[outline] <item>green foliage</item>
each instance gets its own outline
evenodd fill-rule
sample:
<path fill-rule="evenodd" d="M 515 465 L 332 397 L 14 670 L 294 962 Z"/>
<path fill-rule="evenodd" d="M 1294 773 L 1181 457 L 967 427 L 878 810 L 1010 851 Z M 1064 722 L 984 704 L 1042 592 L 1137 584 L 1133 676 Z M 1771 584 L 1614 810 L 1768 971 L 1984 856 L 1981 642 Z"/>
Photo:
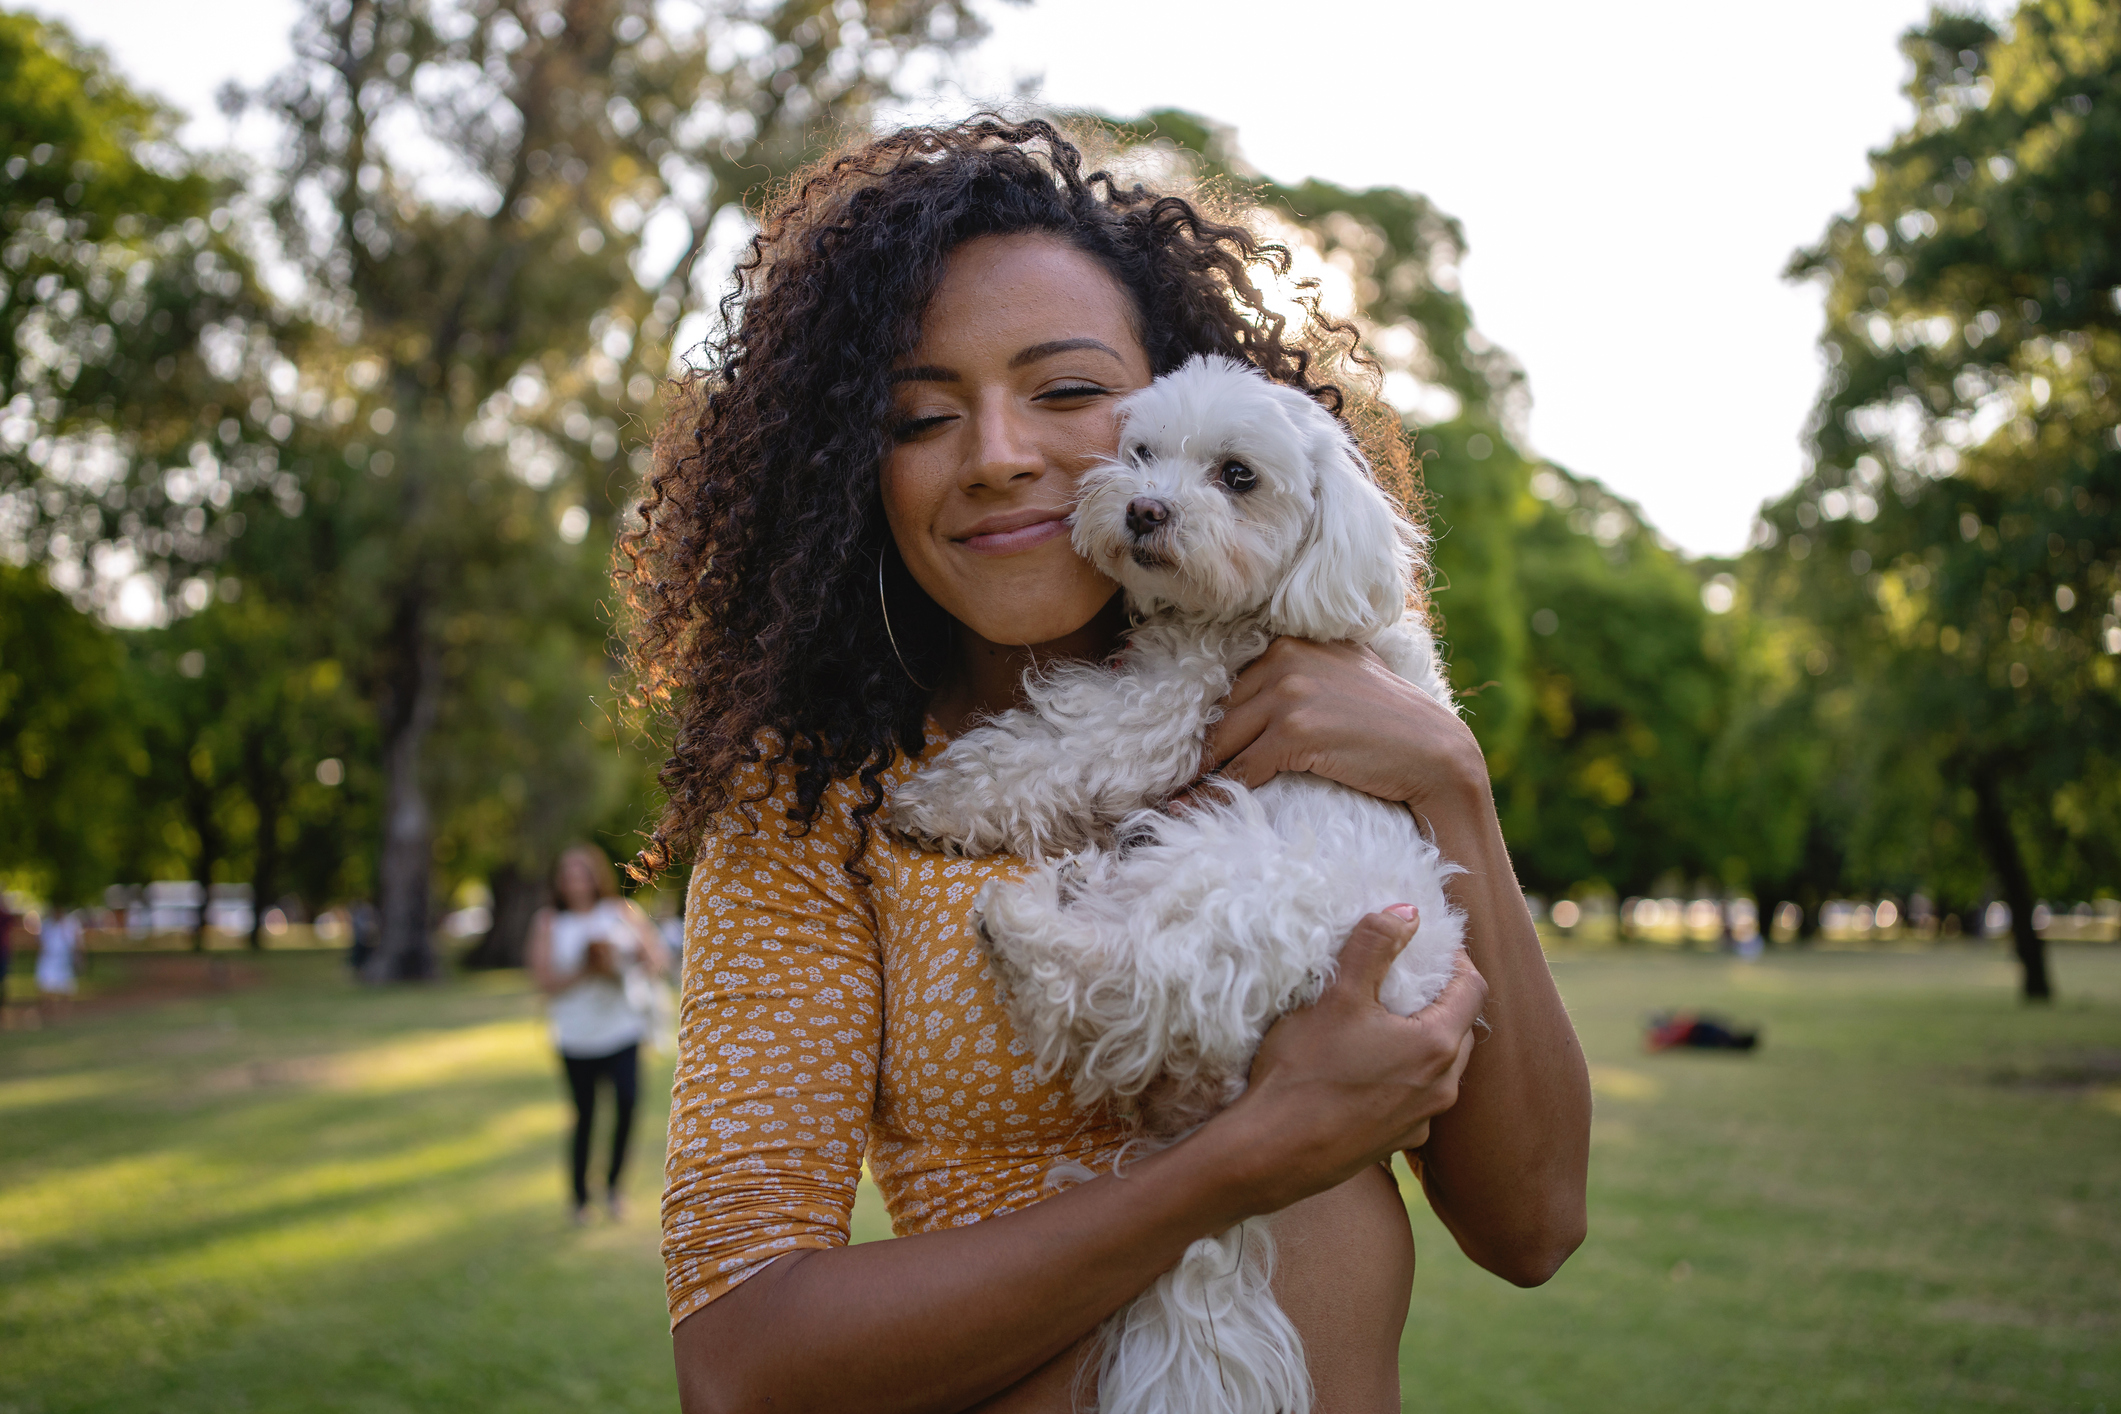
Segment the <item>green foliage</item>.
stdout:
<path fill-rule="evenodd" d="M 1726 873 L 1726 837 L 1712 816 L 1721 802 L 1705 786 L 1707 757 L 1722 731 L 1729 673 L 1711 652 L 1700 579 L 1642 523 L 1634 509 L 1591 482 L 1548 469 L 1537 474 L 1538 512 L 1511 545 L 1533 632 L 1527 667 L 1535 718 L 1514 768 L 1497 779 L 1498 808 L 1525 886 L 1541 892 L 1564 892 L 1577 882 L 1597 880 L 1622 893 L 1647 892 L 1658 877 L 1675 870 L 1692 880 Z"/>
<path fill-rule="evenodd" d="M 1495 420 L 1466 415 L 1420 433 L 1418 441 L 1433 544 L 1433 613 L 1449 658 L 1452 681 L 1495 776 L 1507 779 L 1517 770 L 1533 715 L 1532 683 L 1529 678 L 1528 606 L 1521 536 L 1530 501 L 1527 491 L 1529 464 Z"/>
<path fill-rule="evenodd" d="M 293 375 L 275 343 L 291 332 L 265 296 L 230 210 L 236 186 L 172 145 L 170 115 L 125 86 L 100 52 L 80 44 L 62 27 L 19 14 L 0 15 L 0 241 L 0 546 L 10 560 L 41 559 L 70 593 L 101 600 L 128 571 L 147 570 L 159 586 L 226 555 L 254 505 L 284 486 L 271 436 L 269 382 Z"/>
<path fill-rule="evenodd" d="M 198 214 L 210 196 L 204 177 L 193 171 L 164 172 L 144 162 L 149 146 L 168 142 L 171 115 L 147 98 L 133 92 L 113 72 L 101 52 L 76 40 L 64 26 L 24 14 L 0 14 L 0 149 L 21 161 L 8 161 L 9 205 L 69 211 L 87 224 L 82 234 L 93 240 L 113 237 L 126 216 L 169 223 Z"/>
<path fill-rule="evenodd" d="M 1766 920 L 1784 900 L 1801 905 L 1806 930 L 1816 926 L 1820 905 L 1843 890 L 1846 883 L 1839 843 L 1825 824 L 1825 802 L 1846 791 L 1849 774 L 1835 752 L 1835 737 L 1817 729 L 1819 698 L 1805 659 L 1817 639 L 1816 626 L 1762 596 L 1750 576 L 1754 562 L 1743 559 L 1710 579 L 1704 590 L 1728 592 L 1732 608 L 1710 626 L 1709 651 L 1728 674 L 1723 726 L 1711 749 L 1702 783 L 1703 818 L 1724 861 L 1716 873 L 1727 883 L 1749 885 Z M 1914 892 L 1912 884 L 1894 893 Z"/>
<path fill-rule="evenodd" d="M 336 659 L 316 656 L 320 643 L 284 609 L 255 593 L 211 606 L 168 627 L 131 636 L 131 668 L 141 729 L 153 764 L 146 786 L 165 813 L 149 821 L 164 849 L 134 876 L 188 875 L 203 883 L 249 881 L 260 913 L 285 894 L 296 894 L 312 914 L 333 900 L 362 893 L 379 792 L 373 765 L 373 721 Z M 340 780 L 328 785 L 316 772 L 324 760 L 338 761 Z"/>
<path fill-rule="evenodd" d="M 51 660 L 23 680 L 22 711 L 71 723 L 63 783 L 46 783 L 14 859 L 61 899 L 82 902 L 108 883 L 167 877 L 254 879 L 265 897 L 291 882 L 317 907 L 355 877 L 367 853 L 328 809 L 310 808 L 317 758 L 295 742 L 313 722 L 303 703 L 316 681 L 317 633 L 296 634 L 309 566 L 274 562 L 305 502 L 295 418 L 298 371 L 285 354 L 307 327 L 273 308 L 237 235 L 236 182 L 173 147 L 170 115 L 127 89 L 98 51 L 79 45 L 62 27 L 0 14 L 0 65 L 10 76 L 0 108 L 10 158 L 0 179 L 0 260 L 9 282 L 0 352 L 7 402 L 0 416 L 0 555 L 35 562 L 80 605 L 107 610 L 122 587 L 128 612 L 178 621 L 144 635 L 120 636 L 46 591 L 29 618 L 50 643 L 75 643 L 94 663 Z M 341 695 L 328 715 L 347 755 L 359 744 L 358 709 Z M 255 594 L 239 606 L 246 570 L 278 600 Z"/>
<path fill-rule="evenodd" d="M 1319 253 L 1349 276 L 1371 351 L 1384 370 L 1403 372 L 1449 393 L 1476 412 L 1495 406 L 1491 416 L 1517 420 L 1524 410 L 1523 372 L 1512 359 L 1479 334 L 1458 287 L 1466 240 L 1460 224 L 1419 193 L 1388 186 L 1355 191 L 1312 178 L 1295 185 L 1279 184 L 1256 173 L 1238 151 L 1235 131 L 1183 110 L 1157 109 L 1134 121 L 1095 117 L 1125 144 L 1161 144 L 1188 155 L 1204 179 L 1236 188 L 1278 212 L 1314 242 Z"/>
<path fill-rule="evenodd" d="M 119 869 L 137 789 L 151 762 L 137 735 L 124 668 L 124 650 L 114 634 L 46 584 L 40 571 L 0 564 L 0 884 L 64 905 L 92 903 Z"/>

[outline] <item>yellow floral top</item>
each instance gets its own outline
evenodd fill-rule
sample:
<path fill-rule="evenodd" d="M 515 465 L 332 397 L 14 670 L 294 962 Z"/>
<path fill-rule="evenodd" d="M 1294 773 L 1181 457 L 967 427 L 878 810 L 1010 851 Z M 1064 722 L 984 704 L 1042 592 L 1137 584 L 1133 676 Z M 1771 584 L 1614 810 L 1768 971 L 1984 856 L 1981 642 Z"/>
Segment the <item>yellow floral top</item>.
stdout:
<path fill-rule="evenodd" d="M 1109 1165 L 1125 1136 L 1118 1120 L 1074 1109 L 1063 1079 L 1036 1081 L 967 917 L 982 882 L 1023 871 L 1014 858 L 963 860 L 920 851 L 873 828 L 860 883 L 842 867 L 858 834 L 850 812 L 865 796 L 856 780 L 832 785 L 808 834 L 791 837 L 785 816 L 794 792 L 784 769 L 777 792 L 757 806 L 758 829 L 728 819 L 703 843 L 689 887 L 681 1017 L 662 1216 L 668 1302 L 673 1325 L 792 1250 L 844 1246 L 865 1159 L 900 1235 L 965 1225 L 1036 1203 L 1057 1160 Z M 917 767 L 901 759 L 885 776 L 887 789 Z M 922 761 L 943 745 L 932 733 Z"/>

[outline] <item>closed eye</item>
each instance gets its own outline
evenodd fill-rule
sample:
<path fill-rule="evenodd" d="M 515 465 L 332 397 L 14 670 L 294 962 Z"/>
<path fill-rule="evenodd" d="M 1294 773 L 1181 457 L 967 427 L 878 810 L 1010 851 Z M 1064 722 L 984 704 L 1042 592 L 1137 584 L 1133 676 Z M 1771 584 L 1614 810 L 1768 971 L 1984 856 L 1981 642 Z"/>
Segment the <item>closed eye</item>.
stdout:
<path fill-rule="evenodd" d="M 1098 385 L 1085 384 L 1064 386 L 1048 390 L 1037 395 L 1033 400 L 1037 402 L 1075 400 L 1089 398 L 1108 394 L 1110 390 Z"/>
<path fill-rule="evenodd" d="M 904 419 L 891 423 L 888 430 L 893 440 L 901 443 L 913 440 L 922 434 L 944 423 L 954 420 L 954 414 L 942 414 Z"/>

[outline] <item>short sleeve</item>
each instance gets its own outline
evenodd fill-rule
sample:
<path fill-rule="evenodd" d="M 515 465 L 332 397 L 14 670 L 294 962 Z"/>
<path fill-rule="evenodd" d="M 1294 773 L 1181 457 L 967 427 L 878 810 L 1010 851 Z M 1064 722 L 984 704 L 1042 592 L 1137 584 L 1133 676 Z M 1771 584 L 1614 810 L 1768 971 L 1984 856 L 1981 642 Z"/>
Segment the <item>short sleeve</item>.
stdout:
<path fill-rule="evenodd" d="M 789 1251 L 846 1245 L 875 1100 L 883 1030 L 883 992 L 875 922 L 865 890 L 841 867 L 846 851 L 828 799 L 809 835 L 790 838 L 780 810 L 765 802 L 755 831 L 733 822 L 704 842 L 688 891 L 682 1001 L 662 1217 L 666 1283 L 673 1326 Z"/>

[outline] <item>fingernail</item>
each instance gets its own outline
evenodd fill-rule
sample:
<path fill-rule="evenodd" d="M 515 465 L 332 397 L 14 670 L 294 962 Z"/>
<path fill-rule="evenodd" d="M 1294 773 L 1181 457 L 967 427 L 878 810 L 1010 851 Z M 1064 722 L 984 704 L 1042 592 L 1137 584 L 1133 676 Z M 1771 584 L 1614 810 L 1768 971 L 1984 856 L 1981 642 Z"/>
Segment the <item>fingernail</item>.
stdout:
<path fill-rule="evenodd" d="M 1417 916 L 1417 911 L 1414 905 L 1402 903 L 1390 906 L 1384 911 L 1408 921 L 1414 921 Z"/>

